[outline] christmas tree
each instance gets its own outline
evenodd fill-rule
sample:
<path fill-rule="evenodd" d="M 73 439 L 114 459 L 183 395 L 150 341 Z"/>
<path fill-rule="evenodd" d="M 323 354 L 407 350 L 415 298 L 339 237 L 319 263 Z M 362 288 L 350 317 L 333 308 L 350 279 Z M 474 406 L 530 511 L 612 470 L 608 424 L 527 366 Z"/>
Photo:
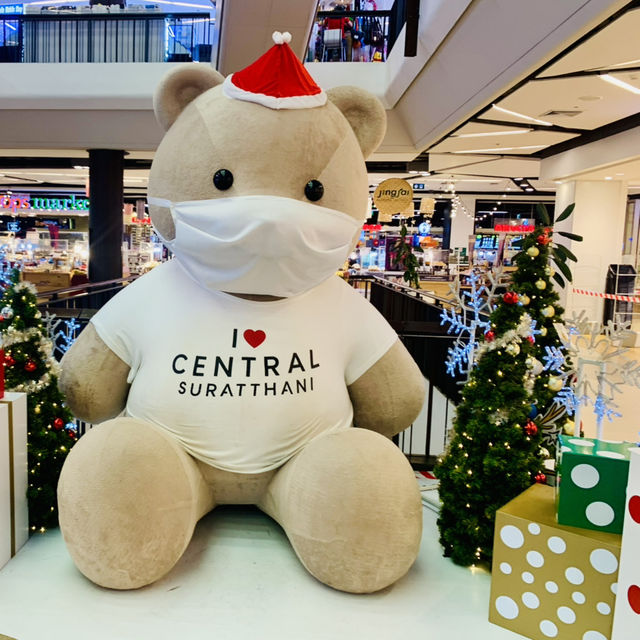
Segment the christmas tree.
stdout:
<path fill-rule="evenodd" d="M 57 385 L 59 366 L 52 354 L 53 345 L 42 322 L 42 313 L 37 309 L 36 290 L 30 283 L 19 282 L 19 270 L 14 270 L 0 301 L 0 331 L 4 353 L 6 390 L 27 393 L 28 429 L 28 462 L 29 476 L 28 497 L 30 526 L 32 530 L 43 530 L 58 524 L 56 493 L 58 479 L 64 460 L 76 437 L 75 425 L 71 414 L 64 404 L 64 399 Z"/>
<path fill-rule="evenodd" d="M 497 303 L 489 318 L 490 323 L 474 355 L 475 364 L 464 387 L 454 422 L 454 433 L 448 449 L 436 468 L 442 504 L 438 525 L 445 554 L 459 564 L 466 565 L 491 562 L 496 511 L 536 481 L 542 481 L 543 430 L 549 428 L 550 411 L 555 395 L 564 385 L 559 369 L 567 366 L 563 356 L 561 363 L 552 357 L 562 345 L 553 326 L 560 318 L 563 312 L 551 283 L 551 277 L 564 286 L 563 278 L 572 279 L 566 261 L 575 258 L 569 251 L 552 244 L 552 232 L 546 210 L 538 210 L 542 223 L 524 238 L 522 249 L 515 258 L 517 269 L 513 275 L 510 288 Z M 574 209 L 572 205 L 557 220 L 566 219 Z M 555 261 L 562 275 L 554 272 L 549 260 Z"/>

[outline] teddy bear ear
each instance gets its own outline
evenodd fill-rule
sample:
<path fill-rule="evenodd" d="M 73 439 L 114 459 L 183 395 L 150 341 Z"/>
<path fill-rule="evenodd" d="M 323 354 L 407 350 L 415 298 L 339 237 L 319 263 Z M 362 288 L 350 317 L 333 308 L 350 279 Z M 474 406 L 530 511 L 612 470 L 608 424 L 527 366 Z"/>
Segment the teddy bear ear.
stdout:
<path fill-rule="evenodd" d="M 365 159 L 373 153 L 381 143 L 386 131 L 386 112 L 380 101 L 373 95 L 367 91 L 353 86 L 340 86 L 327 91 L 328 98 L 345 116 L 352 128 L 360 145 L 363 155 Z"/>
<path fill-rule="evenodd" d="M 194 64 L 176 66 L 164 76 L 155 92 L 153 100 L 154 111 L 159 124 L 167 131 L 182 111 L 191 101 L 209 89 L 221 84 L 224 80 L 223 76 L 208 65 Z"/>

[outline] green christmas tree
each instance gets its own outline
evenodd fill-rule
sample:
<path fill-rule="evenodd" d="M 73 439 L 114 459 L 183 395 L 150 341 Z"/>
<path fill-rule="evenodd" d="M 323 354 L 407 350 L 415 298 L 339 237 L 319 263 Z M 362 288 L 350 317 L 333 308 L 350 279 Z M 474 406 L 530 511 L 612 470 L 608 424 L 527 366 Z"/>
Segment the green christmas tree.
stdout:
<path fill-rule="evenodd" d="M 11 280 L 0 299 L 0 331 L 4 351 L 5 383 L 7 390 L 27 393 L 28 430 L 28 456 L 29 484 L 27 494 L 29 506 L 30 529 L 43 531 L 58 524 L 56 489 L 59 476 L 65 458 L 75 441 L 76 433 L 72 415 L 65 406 L 63 397 L 57 386 L 59 366 L 53 357 L 53 345 L 41 320 L 42 314 L 37 308 L 36 289 L 29 283 L 19 281 L 19 271 L 13 270 Z"/>
<path fill-rule="evenodd" d="M 542 208 L 539 212 L 542 224 L 524 238 L 522 250 L 515 258 L 517 269 L 513 275 L 510 288 L 496 305 L 490 317 L 491 327 L 485 334 L 475 354 L 476 363 L 463 390 L 454 421 L 454 433 L 447 452 L 437 465 L 436 474 L 440 481 L 441 510 L 438 523 L 443 551 L 458 564 L 467 565 L 491 562 L 496 511 L 536 481 L 545 481 L 542 470 L 543 450 L 543 431 L 548 430 L 549 410 L 557 393 L 565 385 L 561 372 L 565 364 L 544 367 L 550 363 L 548 347 L 562 347 L 553 325 L 561 318 L 563 311 L 551 283 L 551 277 L 564 285 L 563 277 L 554 272 L 549 260 L 554 261 L 566 279 L 572 278 L 565 260 L 574 258 L 573 254 L 552 244 L 552 233 L 547 212 Z M 565 219 L 574 210 L 572 205 L 557 220 Z"/>

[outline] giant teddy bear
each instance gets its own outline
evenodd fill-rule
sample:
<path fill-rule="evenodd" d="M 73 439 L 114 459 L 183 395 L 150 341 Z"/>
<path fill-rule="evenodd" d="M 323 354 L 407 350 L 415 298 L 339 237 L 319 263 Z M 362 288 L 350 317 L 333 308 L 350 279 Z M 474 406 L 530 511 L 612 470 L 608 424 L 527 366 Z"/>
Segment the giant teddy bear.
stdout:
<path fill-rule="evenodd" d="M 357 594 L 380 590 L 404 576 L 417 556 L 421 534 L 421 501 L 412 468 L 390 437 L 409 426 L 420 410 L 424 395 L 422 374 L 387 323 L 363 297 L 335 275 L 357 241 L 367 210 L 368 183 L 364 159 L 375 150 L 385 132 L 385 112 L 376 97 L 350 86 L 324 92 L 313 81 L 287 44 L 288 34 L 275 34 L 276 44 L 251 66 L 226 78 L 206 65 L 184 65 L 170 70 L 153 98 L 156 115 L 166 132 L 154 158 L 149 181 L 150 212 L 156 230 L 175 256 L 125 288 L 98 312 L 62 361 L 61 385 L 76 416 L 96 424 L 75 446 L 65 462 L 58 486 L 60 525 L 69 553 L 80 571 L 99 586 L 129 590 L 150 584 L 168 573 L 184 553 L 199 519 L 219 504 L 254 504 L 281 524 L 304 567 L 322 583 Z"/>

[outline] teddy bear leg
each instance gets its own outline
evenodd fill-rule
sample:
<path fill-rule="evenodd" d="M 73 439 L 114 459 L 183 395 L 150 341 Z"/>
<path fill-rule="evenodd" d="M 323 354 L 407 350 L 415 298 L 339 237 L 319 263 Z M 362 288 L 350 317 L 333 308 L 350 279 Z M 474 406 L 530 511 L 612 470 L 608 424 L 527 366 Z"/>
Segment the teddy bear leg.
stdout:
<path fill-rule="evenodd" d="M 372 431 L 353 428 L 316 438 L 278 471 L 259 507 L 281 524 L 291 542 L 296 553 L 308 571 L 323 583 L 340 590 L 355 593 L 375 592 L 393 583 L 407 572 L 417 557 L 422 532 L 422 513 L 421 498 L 413 470 L 400 450 L 388 439 Z"/>
<path fill-rule="evenodd" d="M 116 589 L 134 589 L 150 584 L 165 575 L 174 565 L 187 547 L 198 519 L 214 506 L 211 491 L 204 482 L 195 462 L 174 439 L 160 429 L 142 420 L 121 417 L 103 423 L 87 432 L 72 449 L 64 464 L 58 485 L 59 520 L 63 536 L 70 554 L 78 569 L 88 578 L 100 586 Z"/>

